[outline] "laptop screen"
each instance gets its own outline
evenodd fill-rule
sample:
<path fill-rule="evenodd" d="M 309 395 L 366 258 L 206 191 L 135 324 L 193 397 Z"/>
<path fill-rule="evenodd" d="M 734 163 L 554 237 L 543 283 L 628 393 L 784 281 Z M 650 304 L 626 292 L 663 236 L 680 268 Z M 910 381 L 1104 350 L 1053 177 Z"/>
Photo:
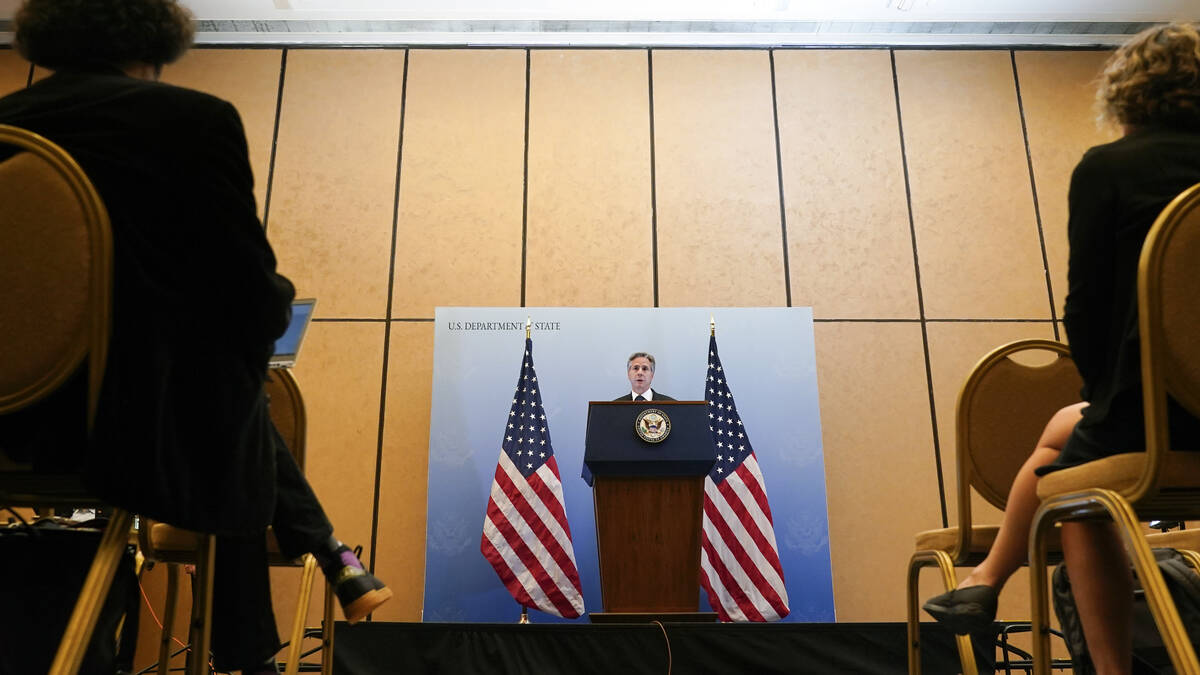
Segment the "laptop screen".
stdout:
<path fill-rule="evenodd" d="M 293 302 L 291 308 L 292 313 L 291 320 L 285 333 L 275 343 L 275 350 L 270 362 L 271 366 L 280 367 L 289 366 L 294 364 L 300 345 L 311 319 L 315 305 L 315 299 L 300 299 Z"/>

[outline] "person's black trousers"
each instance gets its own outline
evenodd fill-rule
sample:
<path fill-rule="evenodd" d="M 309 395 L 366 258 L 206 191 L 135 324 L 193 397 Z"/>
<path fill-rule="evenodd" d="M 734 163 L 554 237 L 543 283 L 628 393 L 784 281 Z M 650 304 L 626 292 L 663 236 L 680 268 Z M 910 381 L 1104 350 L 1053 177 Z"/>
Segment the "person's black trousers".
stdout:
<path fill-rule="evenodd" d="M 279 650 L 280 646 L 272 604 L 267 561 L 266 538 L 264 534 L 245 537 L 218 536 L 216 541 L 214 583 L 212 648 L 215 669 L 220 670 L 237 670 L 263 663 Z M 297 558 L 306 553 L 326 548 L 332 535 L 332 527 L 313 491 L 277 431 L 272 427 L 276 447 L 277 493 L 272 528 L 282 553 L 289 558 Z"/>

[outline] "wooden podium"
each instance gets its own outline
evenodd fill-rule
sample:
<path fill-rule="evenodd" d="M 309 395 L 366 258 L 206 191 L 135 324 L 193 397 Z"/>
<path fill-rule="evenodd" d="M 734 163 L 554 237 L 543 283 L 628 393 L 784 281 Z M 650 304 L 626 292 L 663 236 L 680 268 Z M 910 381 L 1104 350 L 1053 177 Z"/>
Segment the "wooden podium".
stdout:
<path fill-rule="evenodd" d="M 716 621 L 716 613 L 699 611 L 701 531 L 704 479 L 715 461 L 715 451 L 708 427 L 708 407 L 705 402 L 665 401 L 633 402 L 590 402 L 586 437 L 585 460 L 593 490 L 603 612 L 589 614 L 592 622 Z M 671 431 L 661 442 L 647 442 L 634 429 L 639 415 L 646 409 L 658 409 L 669 419 Z"/>

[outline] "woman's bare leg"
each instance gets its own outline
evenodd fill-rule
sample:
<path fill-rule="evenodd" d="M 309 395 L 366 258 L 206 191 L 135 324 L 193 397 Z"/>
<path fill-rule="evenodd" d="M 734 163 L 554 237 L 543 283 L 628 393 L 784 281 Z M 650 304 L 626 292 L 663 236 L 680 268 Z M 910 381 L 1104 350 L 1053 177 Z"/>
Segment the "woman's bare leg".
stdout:
<path fill-rule="evenodd" d="M 1030 457 L 1019 470 L 1011 488 L 998 535 L 985 560 L 958 584 L 959 588 L 980 585 L 992 586 L 998 592 L 1013 573 L 1026 562 L 1028 555 L 1028 539 L 1033 516 L 1040 504 L 1036 492 L 1037 476 L 1033 470 L 1055 461 L 1081 416 L 1081 412 L 1086 403 L 1081 402 L 1061 409 L 1050 420 Z"/>
<path fill-rule="evenodd" d="M 1115 526 L 1111 521 L 1066 521 L 1061 529 L 1064 558 L 1070 578 L 1072 591 L 1090 654 L 1098 675 L 1126 675 L 1132 671 L 1132 615 L 1133 593 L 1129 558 Z"/>

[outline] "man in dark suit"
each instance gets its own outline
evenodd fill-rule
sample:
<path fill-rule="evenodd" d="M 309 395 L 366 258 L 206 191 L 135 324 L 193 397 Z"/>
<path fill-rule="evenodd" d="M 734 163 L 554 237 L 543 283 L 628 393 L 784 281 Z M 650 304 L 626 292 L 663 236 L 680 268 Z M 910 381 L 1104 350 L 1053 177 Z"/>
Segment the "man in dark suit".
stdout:
<path fill-rule="evenodd" d="M 337 591 L 348 619 L 357 620 L 392 595 L 336 538 L 321 506 L 270 421 L 263 384 L 274 341 L 287 327 L 294 288 L 276 269 L 276 261 L 256 213 L 246 141 L 239 117 L 232 104 L 203 93 L 156 82 L 160 69 L 188 49 L 193 31 L 190 14 L 173 0 L 26 0 L 16 14 L 16 43 L 23 56 L 54 74 L 0 100 L 0 122 L 31 130 L 62 146 L 82 167 L 99 192 L 111 219 L 114 249 L 114 294 L 110 351 L 93 435 L 87 440 L 83 426 L 84 379 L 78 375 L 53 396 L 0 421 L 0 451 L 39 464 L 75 460 L 90 491 L 114 505 L 185 528 L 218 534 L 213 646 L 218 670 L 272 671 L 279 643 L 271 607 L 264 532 L 271 524 L 286 555 L 315 554 Z M 74 457 L 62 457 L 61 448 L 76 449 Z"/>
<path fill-rule="evenodd" d="M 675 401 L 672 397 L 653 391 L 651 387 L 655 369 L 655 359 L 651 354 L 644 352 L 634 352 L 627 361 L 627 376 L 631 385 L 631 393 L 613 400 L 618 401 Z"/>

